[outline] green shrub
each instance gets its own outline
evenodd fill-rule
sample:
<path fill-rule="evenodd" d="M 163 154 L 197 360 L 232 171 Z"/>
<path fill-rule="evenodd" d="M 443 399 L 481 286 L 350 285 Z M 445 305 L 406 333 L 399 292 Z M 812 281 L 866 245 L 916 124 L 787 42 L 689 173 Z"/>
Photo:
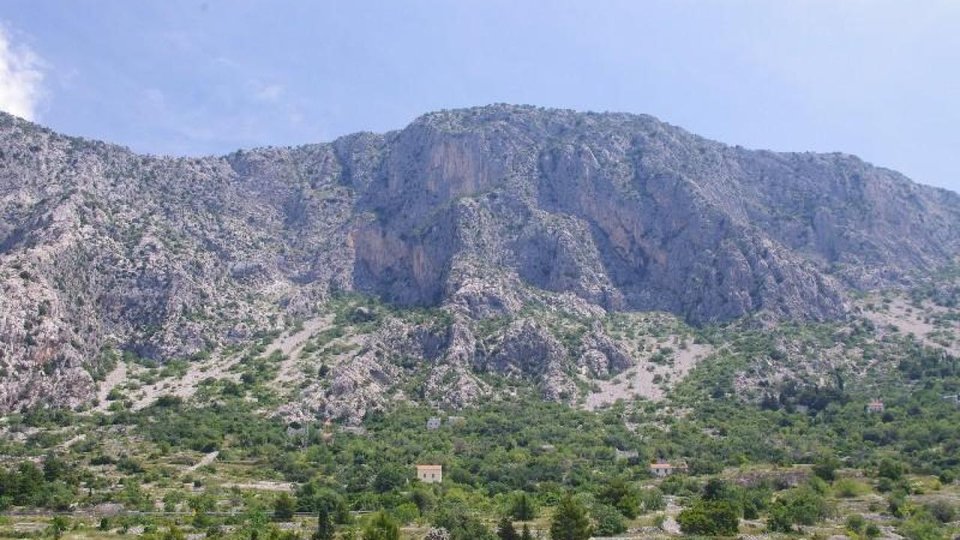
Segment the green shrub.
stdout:
<path fill-rule="evenodd" d="M 737 534 L 739 526 L 739 509 L 733 504 L 727 501 L 717 501 L 699 500 L 691 507 L 680 512 L 677 519 L 683 533 L 691 535 L 714 536 L 732 536 Z"/>
<path fill-rule="evenodd" d="M 936 519 L 942 523 L 948 523 L 954 521 L 957 516 L 956 507 L 948 501 L 941 499 L 924 504 L 924 508 Z"/>
<path fill-rule="evenodd" d="M 627 530 L 622 514 L 618 509 L 608 505 L 602 504 L 596 504 L 591 510 L 591 515 L 595 524 L 593 531 L 593 535 L 604 536 L 613 536 L 622 533 Z"/>
<path fill-rule="evenodd" d="M 666 502 L 663 493 L 659 488 L 653 487 L 654 488 L 644 489 L 639 491 L 639 496 L 640 504 L 644 512 L 652 512 L 662 510 L 666 508 Z"/>
<path fill-rule="evenodd" d="M 550 540 L 588 540 L 592 534 L 591 526 L 584 507 L 568 493 L 556 508 L 550 526 Z"/>
<path fill-rule="evenodd" d="M 834 483 L 834 491 L 838 497 L 845 498 L 852 498 L 860 496 L 870 492 L 870 488 L 861 482 L 851 479 L 846 478 L 838 480 Z"/>
<path fill-rule="evenodd" d="M 385 512 L 378 512 L 364 529 L 362 535 L 362 540 L 399 540 L 400 537 L 398 524 Z"/>
<path fill-rule="evenodd" d="M 848 516 L 845 522 L 845 525 L 847 529 L 856 533 L 862 532 L 866 524 L 866 521 L 862 515 L 858 514 L 853 514 Z"/>

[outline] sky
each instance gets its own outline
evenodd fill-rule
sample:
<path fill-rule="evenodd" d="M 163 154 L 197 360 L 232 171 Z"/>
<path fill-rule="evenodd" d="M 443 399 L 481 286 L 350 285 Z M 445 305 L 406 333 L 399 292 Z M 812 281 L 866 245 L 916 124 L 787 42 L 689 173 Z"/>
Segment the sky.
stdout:
<path fill-rule="evenodd" d="M 225 154 L 240 148 L 324 142 L 352 132 L 397 130 L 427 111 L 504 102 L 583 110 L 646 113 L 699 134 L 731 144 L 787 151 L 843 151 L 904 173 L 919 182 L 960 190 L 960 0 L 641 0 L 617 1 L 453 0 L 313 1 L 273 0 L 1 0 L 0 5 L 0 108 L 65 133 L 105 140 L 152 154 L 189 155 Z"/>

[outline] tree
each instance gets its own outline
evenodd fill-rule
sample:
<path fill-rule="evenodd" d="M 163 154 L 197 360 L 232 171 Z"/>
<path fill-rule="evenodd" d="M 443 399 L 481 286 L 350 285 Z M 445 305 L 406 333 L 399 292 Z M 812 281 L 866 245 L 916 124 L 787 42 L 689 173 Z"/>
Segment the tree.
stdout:
<path fill-rule="evenodd" d="M 283 521 L 289 521 L 294 515 L 296 504 L 292 497 L 286 493 L 282 493 L 274 500 L 274 518 Z"/>
<path fill-rule="evenodd" d="M 50 525 L 49 529 L 52 536 L 57 539 L 61 538 L 63 534 L 69 527 L 69 521 L 63 516 L 58 515 L 53 518 Z"/>
<path fill-rule="evenodd" d="M 384 493 L 391 490 L 400 488 L 406 484 L 408 473 L 402 468 L 395 465 L 387 465 L 379 470 L 373 480 L 373 488 L 380 493 Z"/>
<path fill-rule="evenodd" d="M 878 476 L 882 478 L 887 478 L 894 481 L 899 480 L 902 476 L 904 471 L 902 464 L 896 462 L 889 458 L 883 458 L 878 466 Z"/>
<path fill-rule="evenodd" d="M 19 464 L 14 479 L 14 484 L 13 501 L 15 505 L 22 506 L 30 506 L 35 505 L 37 499 L 41 493 L 44 482 L 43 474 L 32 462 L 26 461 Z"/>
<path fill-rule="evenodd" d="M 730 486 L 723 480 L 716 478 L 711 478 L 706 483 L 703 489 L 702 499 L 709 501 L 714 501 L 731 500 L 732 496 Z"/>
<path fill-rule="evenodd" d="M 691 507 L 681 511 L 677 518 L 682 531 L 686 534 L 708 536 L 732 536 L 737 534 L 739 526 L 739 509 L 732 503 L 725 500 L 699 500 Z"/>
<path fill-rule="evenodd" d="M 903 536 L 909 540 L 939 540 L 947 537 L 937 521 L 933 516 L 925 512 L 918 512 L 902 522 L 898 528 L 898 532 Z"/>
<path fill-rule="evenodd" d="M 935 518 L 942 523 L 949 523 L 955 520 L 957 513 L 956 508 L 946 500 L 940 499 L 927 503 L 924 507 Z"/>
<path fill-rule="evenodd" d="M 584 507 L 568 493 L 561 501 L 557 507 L 550 526 L 550 535 L 552 540 L 587 540 L 591 535 L 591 526 Z"/>
<path fill-rule="evenodd" d="M 435 498 L 433 493 L 422 487 L 417 487 L 411 492 L 410 499 L 417 508 L 421 516 L 426 514 L 435 506 Z"/>
<path fill-rule="evenodd" d="M 518 540 L 519 538 L 511 520 L 508 516 L 504 516 L 499 522 L 497 530 L 497 536 L 502 540 Z"/>
<path fill-rule="evenodd" d="M 533 536 L 527 524 L 523 524 L 522 532 L 520 538 L 522 540 L 533 540 Z"/>
<path fill-rule="evenodd" d="M 739 495 L 739 503 L 742 509 L 743 519 L 758 519 L 761 511 L 766 509 L 770 505 L 771 491 L 765 487 L 755 487 L 742 490 Z"/>
<path fill-rule="evenodd" d="M 385 513 L 381 511 L 376 514 L 364 530 L 362 536 L 362 540 L 399 540 L 399 525 Z"/>
<path fill-rule="evenodd" d="M 683 533 L 690 535 L 713 535 L 714 525 L 710 517 L 701 503 L 680 512 L 677 519 Z"/>
<path fill-rule="evenodd" d="M 525 492 L 519 492 L 514 497 L 512 503 L 510 512 L 511 516 L 520 521 L 529 521 L 536 518 L 537 510 L 535 505 L 530 496 Z"/>
<path fill-rule="evenodd" d="M 639 492 L 639 496 L 642 508 L 646 512 L 651 512 L 665 509 L 666 503 L 661 490 L 655 487 L 649 489 L 645 489 Z"/>
<path fill-rule="evenodd" d="M 250 532 L 251 538 L 258 537 L 262 534 L 267 535 L 270 521 L 265 511 L 258 507 L 249 507 L 244 514 L 243 519 L 246 524 L 246 529 Z"/>
<path fill-rule="evenodd" d="M 326 505 L 320 505 L 317 511 L 318 513 L 318 519 L 317 528 L 313 536 L 313 540 L 333 540 L 335 535 L 335 526 L 331 514 Z"/>
<path fill-rule="evenodd" d="M 794 525 L 812 525 L 828 516 L 830 510 L 824 497 L 809 487 L 803 487 L 791 491 L 774 502 L 770 509 L 766 527 L 771 531 L 780 532 L 791 532 Z"/>
<path fill-rule="evenodd" d="M 821 495 L 812 489 L 808 488 L 800 488 L 789 495 L 788 503 L 792 519 L 794 523 L 801 525 L 812 525 L 822 520 L 828 516 L 829 512 L 829 508 L 826 499 Z"/>
<path fill-rule="evenodd" d="M 67 511 L 75 501 L 75 491 L 69 486 L 61 481 L 56 481 L 47 484 L 43 493 L 36 503 L 46 507 L 60 511 Z"/>
<path fill-rule="evenodd" d="M 48 454 L 44 460 L 43 469 L 43 473 L 44 479 L 48 482 L 64 479 L 68 474 L 70 468 L 65 461 L 53 454 Z"/>
<path fill-rule="evenodd" d="M 845 525 L 847 529 L 858 534 L 862 532 L 866 524 L 866 520 L 862 515 L 858 514 L 850 514 L 845 521 Z"/>
<path fill-rule="evenodd" d="M 492 540 L 497 537 L 475 516 L 470 513 L 464 505 L 458 502 L 443 502 L 436 510 L 433 520 L 435 526 L 442 528 L 449 532 L 450 540 Z"/>
<path fill-rule="evenodd" d="M 820 457 L 814 465 L 812 470 L 815 475 L 825 481 L 830 482 L 834 481 L 836 477 L 836 469 L 839 468 L 840 463 L 836 458 L 831 455 L 825 455 Z"/>
<path fill-rule="evenodd" d="M 626 528 L 621 511 L 611 506 L 603 504 L 595 504 L 590 511 L 596 525 L 593 533 L 599 536 L 613 536 L 624 532 Z"/>
<path fill-rule="evenodd" d="M 192 520 L 194 527 L 200 528 L 204 528 L 210 525 L 210 519 L 207 513 L 214 509 L 215 505 L 215 501 L 210 494 L 206 493 L 189 498 L 188 506 L 195 512 Z M 141 493 L 137 486 L 137 493 Z M 124 493 L 128 489 L 124 487 Z M 143 497 L 142 493 L 139 497 Z"/>
<path fill-rule="evenodd" d="M 346 524 L 350 522 L 351 516 L 346 502 L 342 496 L 334 490 L 322 486 L 315 481 L 311 481 L 299 486 L 295 496 L 297 510 L 307 512 L 317 512 L 322 507 L 326 509 L 333 521 L 338 524 Z"/>
<path fill-rule="evenodd" d="M 636 517 L 640 504 L 640 499 L 638 493 L 624 479 L 617 478 L 608 483 L 605 488 L 601 491 L 598 497 L 601 501 L 616 508 L 626 517 L 632 519 Z"/>
<path fill-rule="evenodd" d="M 793 524 L 789 507 L 783 500 L 779 500 L 774 503 L 770 509 L 767 521 L 767 529 L 772 532 L 782 532 L 787 533 L 792 532 Z"/>

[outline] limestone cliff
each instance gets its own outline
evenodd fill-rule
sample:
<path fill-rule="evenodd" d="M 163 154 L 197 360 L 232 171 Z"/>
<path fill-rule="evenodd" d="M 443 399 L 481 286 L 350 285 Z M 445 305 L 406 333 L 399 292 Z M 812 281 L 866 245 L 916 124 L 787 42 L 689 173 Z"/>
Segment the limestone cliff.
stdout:
<path fill-rule="evenodd" d="M 583 371 L 600 374 L 623 369 L 626 360 L 596 331 L 581 350 L 569 350 L 535 322 L 521 319 L 487 344 L 476 344 L 468 322 L 518 312 L 532 301 L 564 304 L 581 311 L 659 310 L 674 313 L 696 325 L 764 312 L 771 317 L 827 319 L 845 316 L 847 290 L 901 282 L 954 261 L 960 251 L 960 196 L 913 183 L 901 175 L 846 155 L 753 151 L 709 141 L 647 116 L 589 113 L 500 105 L 427 114 L 397 133 L 352 135 L 327 144 L 242 151 L 224 157 L 168 158 L 138 155 L 120 147 L 64 136 L 0 113 L 0 410 L 43 403 L 76 406 L 93 397 L 93 378 L 123 351 L 160 361 L 204 355 L 318 312 L 332 293 L 348 290 L 372 294 L 400 307 L 439 306 L 457 320 L 434 359 L 436 379 L 460 381 L 475 396 L 484 389 L 471 370 L 493 369 L 556 380 L 547 394 L 574 393 L 556 358 L 577 354 Z M 349 393 L 363 374 L 391 375 L 372 355 L 336 373 L 338 392 Z"/>

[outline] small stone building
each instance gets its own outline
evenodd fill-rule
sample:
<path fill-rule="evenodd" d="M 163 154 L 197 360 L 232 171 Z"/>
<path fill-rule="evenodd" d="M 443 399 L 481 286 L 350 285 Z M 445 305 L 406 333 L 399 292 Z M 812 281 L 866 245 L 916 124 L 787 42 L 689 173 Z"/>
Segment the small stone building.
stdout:
<path fill-rule="evenodd" d="M 442 483 L 442 465 L 437 465 L 427 464 L 425 465 L 416 465 L 417 477 L 418 480 L 424 483 Z"/>
<path fill-rule="evenodd" d="M 867 407 L 867 411 L 873 413 L 879 413 L 884 412 L 885 408 L 883 401 L 878 399 L 874 399 L 868 403 Z"/>
<path fill-rule="evenodd" d="M 658 462 L 650 464 L 649 469 L 652 475 L 658 478 L 663 478 L 678 473 L 683 473 L 687 472 L 687 467 L 684 463 L 673 464 L 659 460 Z"/>
<path fill-rule="evenodd" d="M 430 417 L 427 422 L 426 427 L 429 430 L 438 430 L 441 426 L 441 419 L 438 417 Z"/>

